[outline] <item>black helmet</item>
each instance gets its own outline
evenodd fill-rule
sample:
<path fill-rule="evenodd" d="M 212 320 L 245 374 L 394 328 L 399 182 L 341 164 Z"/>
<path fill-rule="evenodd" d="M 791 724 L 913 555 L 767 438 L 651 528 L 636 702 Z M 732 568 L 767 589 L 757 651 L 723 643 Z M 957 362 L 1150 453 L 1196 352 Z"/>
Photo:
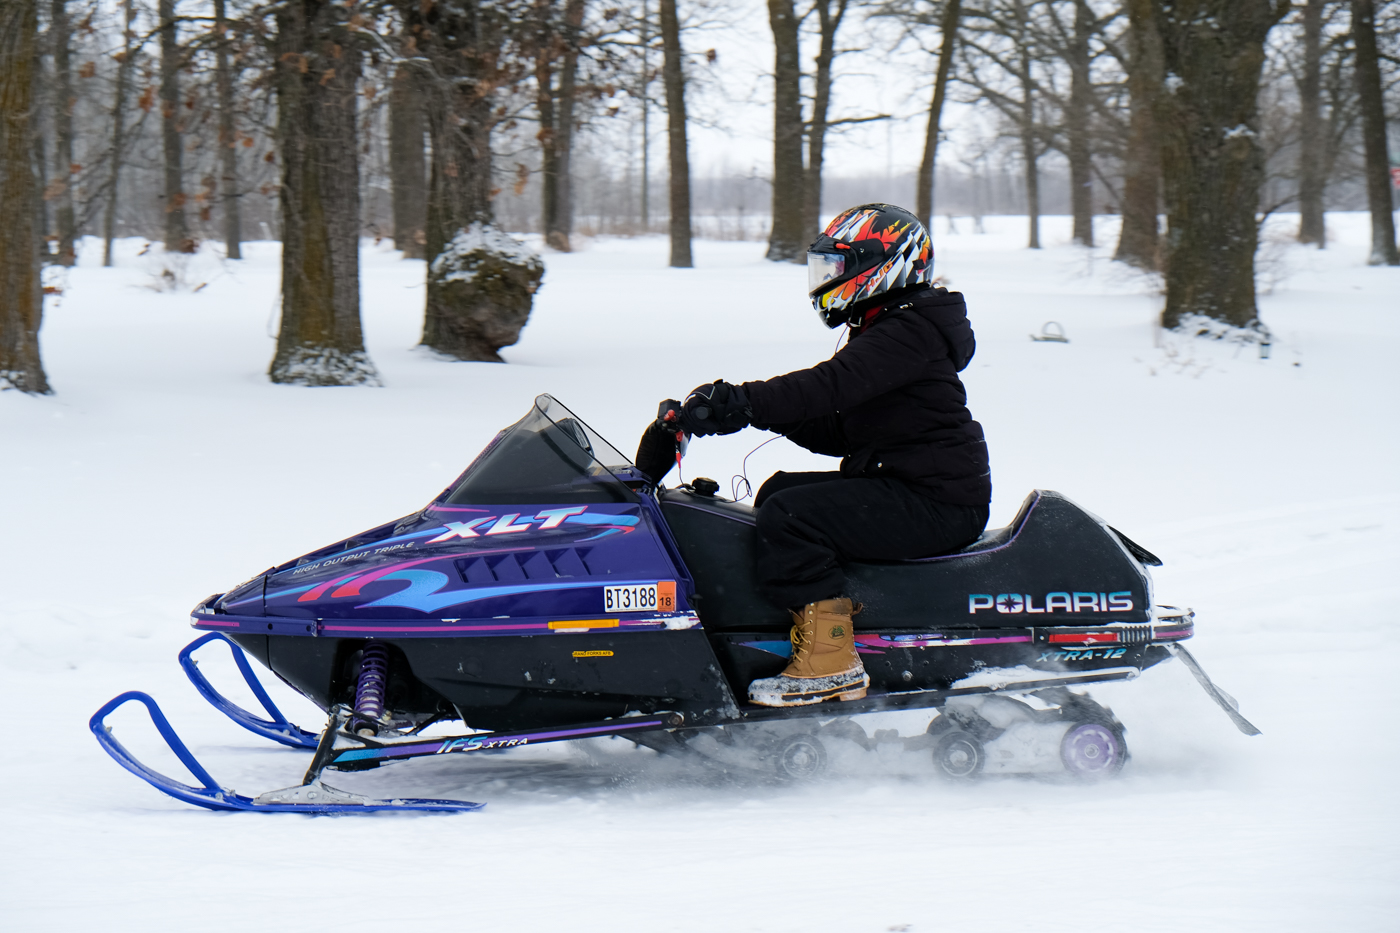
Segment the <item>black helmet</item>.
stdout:
<path fill-rule="evenodd" d="M 849 323 L 865 310 L 879 302 L 873 300 L 889 293 L 932 282 L 933 248 L 926 230 L 913 214 L 902 208 L 883 203 L 870 203 L 851 208 L 838 215 L 808 249 L 809 295 L 822 321 L 831 328 Z"/>

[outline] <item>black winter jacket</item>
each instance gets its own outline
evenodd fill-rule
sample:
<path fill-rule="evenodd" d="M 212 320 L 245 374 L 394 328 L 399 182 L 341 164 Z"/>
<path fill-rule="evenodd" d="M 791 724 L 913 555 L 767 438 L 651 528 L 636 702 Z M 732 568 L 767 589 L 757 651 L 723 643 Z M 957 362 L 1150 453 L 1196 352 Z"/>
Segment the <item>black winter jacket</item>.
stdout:
<path fill-rule="evenodd" d="M 983 432 L 966 407 L 966 392 L 957 374 L 966 367 L 976 349 L 962 294 L 929 287 L 882 309 L 830 359 L 813 367 L 764 381 L 744 383 L 755 426 L 783 434 L 796 443 L 818 454 L 842 457 L 840 469 L 844 477 L 892 477 L 917 485 L 933 499 L 956 504 L 979 505 L 990 503 L 991 489 L 988 455 Z"/>

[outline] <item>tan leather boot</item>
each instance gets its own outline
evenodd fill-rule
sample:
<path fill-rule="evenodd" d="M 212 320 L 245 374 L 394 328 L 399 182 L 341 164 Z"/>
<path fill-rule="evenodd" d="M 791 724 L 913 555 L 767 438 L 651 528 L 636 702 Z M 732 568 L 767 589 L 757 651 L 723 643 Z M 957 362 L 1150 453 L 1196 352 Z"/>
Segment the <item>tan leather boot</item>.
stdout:
<path fill-rule="evenodd" d="M 864 698 L 869 684 L 869 678 L 855 649 L 852 616 L 861 610 L 847 598 L 835 598 L 807 604 L 801 613 L 793 612 L 794 625 L 791 632 L 793 651 L 792 660 L 781 674 L 775 677 L 756 680 L 749 686 L 749 698 L 752 703 L 774 707 L 816 704 L 830 699 L 851 700 Z"/>

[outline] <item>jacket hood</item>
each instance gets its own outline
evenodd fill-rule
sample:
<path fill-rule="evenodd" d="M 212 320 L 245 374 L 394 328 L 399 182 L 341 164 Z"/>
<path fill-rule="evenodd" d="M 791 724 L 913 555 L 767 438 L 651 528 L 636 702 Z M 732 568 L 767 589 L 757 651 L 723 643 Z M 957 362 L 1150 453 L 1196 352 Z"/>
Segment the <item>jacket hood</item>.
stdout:
<path fill-rule="evenodd" d="M 932 320 L 947 345 L 949 358 L 959 372 L 965 369 L 974 356 L 976 348 L 975 336 L 968 319 L 963 294 L 939 287 L 927 289 L 915 295 L 909 303 L 915 311 L 926 315 Z"/>

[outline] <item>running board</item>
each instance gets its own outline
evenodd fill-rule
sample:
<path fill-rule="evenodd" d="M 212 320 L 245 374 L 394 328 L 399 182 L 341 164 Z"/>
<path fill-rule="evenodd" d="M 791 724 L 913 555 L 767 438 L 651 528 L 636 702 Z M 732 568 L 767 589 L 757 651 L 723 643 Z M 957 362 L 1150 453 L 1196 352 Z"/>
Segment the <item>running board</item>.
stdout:
<path fill-rule="evenodd" d="M 817 717 L 826 718 L 881 711 L 941 707 L 946 700 L 956 697 L 1002 693 L 1025 694 L 1047 689 L 1135 679 L 1142 672 L 1137 667 L 1119 667 L 1020 681 L 1008 681 L 970 687 L 893 692 L 868 695 L 860 700 L 782 707 L 765 707 L 749 704 L 740 707 L 742 721 L 760 721 L 801 717 Z"/>
<path fill-rule="evenodd" d="M 1248 736 L 1261 735 L 1261 731 L 1241 715 L 1238 710 L 1238 703 L 1235 699 L 1214 683 L 1186 648 L 1173 642 L 1161 644 L 1175 657 L 1180 659 L 1209 696 L 1215 701 L 1242 733 Z"/>
<path fill-rule="evenodd" d="M 563 727 L 426 737 L 421 735 L 360 736 L 347 730 L 354 711 L 342 705 L 333 708 L 327 730 L 322 733 L 316 753 L 304 779 L 304 785 L 315 784 L 324 768 L 336 770 L 359 770 L 389 761 L 448 754 L 463 754 L 537 745 L 586 738 L 622 735 L 677 727 L 683 724 L 684 718 L 680 713 L 666 712 L 643 716 L 628 716 L 592 723 L 584 723 Z"/>

